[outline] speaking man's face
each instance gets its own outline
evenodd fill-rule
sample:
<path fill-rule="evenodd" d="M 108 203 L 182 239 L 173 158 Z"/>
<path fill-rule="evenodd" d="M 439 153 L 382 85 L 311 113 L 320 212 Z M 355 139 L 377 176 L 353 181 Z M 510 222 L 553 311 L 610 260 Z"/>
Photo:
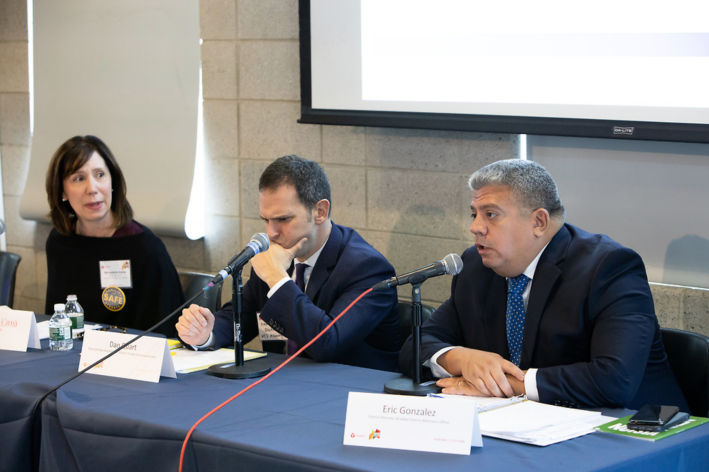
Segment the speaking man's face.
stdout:
<path fill-rule="evenodd" d="M 522 273 L 537 255 L 536 238 L 534 234 L 535 220 L 533 213 L 520 209 L 514 198 L 510 186 L 486 186 L 474 192 L 471 207 L 473 221 L 469 230 L 475 235 L 475 244 L 485 266 L 492 269 L 499 275 L 506 277 L 513 277 Z"/>

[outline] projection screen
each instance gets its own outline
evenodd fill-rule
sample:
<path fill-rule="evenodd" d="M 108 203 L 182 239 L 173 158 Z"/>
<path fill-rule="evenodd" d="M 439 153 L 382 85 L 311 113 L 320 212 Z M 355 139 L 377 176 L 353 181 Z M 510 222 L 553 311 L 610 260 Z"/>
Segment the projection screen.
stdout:
<path fill-rule="evenodd" d="M 495 2 L 460 0 L 419 1 L 413 0 L 301 0 L 301 51 L 302 123 L 365 125 L 674 141 L 709 142 L 709 94 L 705 92 L 709 71 L 709 3 L 698 0 L 679 0 L 671 4 L 636 0 L 584 2 L 503 0 Z"/>

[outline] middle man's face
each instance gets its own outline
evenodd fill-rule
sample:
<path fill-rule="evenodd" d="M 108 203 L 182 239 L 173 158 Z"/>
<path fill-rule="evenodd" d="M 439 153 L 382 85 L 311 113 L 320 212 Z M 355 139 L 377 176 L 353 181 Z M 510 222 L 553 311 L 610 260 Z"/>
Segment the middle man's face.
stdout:
<path fill-rule="evenodd" d="M 294 186 L 285 184 L 273 191 L 267 190 L 259 192 L 260 217 L 266 222 L 266 232 L 270 240 L 288 250 L 304 237 L 309 239 L 298 253 L 294 254 L 295 258 L 303 259 L 303 256 L 309 255 L 316 239 L 316 226 L 313 211 L 309 212 L 300 201 Z"/>

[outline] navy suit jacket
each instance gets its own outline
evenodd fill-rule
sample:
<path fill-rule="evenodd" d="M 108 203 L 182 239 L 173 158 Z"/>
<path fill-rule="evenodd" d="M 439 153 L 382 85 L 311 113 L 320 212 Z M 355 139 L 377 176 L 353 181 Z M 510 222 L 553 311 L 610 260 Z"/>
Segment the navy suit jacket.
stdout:
<path fill-rule="evenodd" d="M 587 407 L 624 407 L 636 409 L 645 404 L 678 405 L 682 411 L 689 411 L 666 357 L 643 262 L 638 254 L 603 235 L 591 234 L 567 224 L 560 229 L 542 253 L 534 275 L 526 313 L 520 369 L 537 368 L 537 385 L 540 402 Z M 422 327 L 422 360 L 426 360 L 446 346 L 460 346 L 496 353 L 509 360 L 510 356 L 506 338 L 506 279 L 484 266 L 476 248 L 471 246 L 463 255 L 464 269 L 452 281 L 451 296 Z M 404 373 L 413 374 L 412 342 L 410 338 L 402 349 L 400 360 Z"/>
<path fill-rule="evenodd" d="M 333 224 L 331 233 L 313 269 L 304 294 L 291 280 L 280 287 L 272 297 L 268 300 L 269 287 L 253 271 L 242 292 L 242 338 L 246 342 L 258 335 L 256 313 L 260 312 L 261 319 L 283 335 L 302 346 L 312 339 L 361 294 L 378 282 L 395 276 L 394 269 L 389 262 L 353 229 Z M 319 362 L 331 362 L 398 372 L 399 330 L 396 291 L 368 293 L 317 341 L 304 352 Z M 216 315 L 214 330 L 216 346 L 221 347 L 233 344 L 233 327 L 231 303 L 227 303 Z"/>

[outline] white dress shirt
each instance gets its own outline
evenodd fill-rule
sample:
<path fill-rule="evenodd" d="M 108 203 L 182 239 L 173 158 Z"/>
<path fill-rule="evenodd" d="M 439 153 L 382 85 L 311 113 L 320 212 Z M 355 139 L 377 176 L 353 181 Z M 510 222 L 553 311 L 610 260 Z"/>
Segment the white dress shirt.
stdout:
<path fill-rule="evenodd" d="M 308 265 L 304 272 L 304 287 L 306 290 L 313 268 L 317 261 L 327 241 L 321 246 L 319 250 L 306 260 L 302 261 L 298 259 L 295 259 L 294 263 L 304 263 Z M 295 267 L 290 277 L 284 277 L 273 286 L 269 291 L 267 295 L 268 298 L 271 298 L 281 286 L 287 282 L 292 279 L 295 283 L 296 273 Z"/>

